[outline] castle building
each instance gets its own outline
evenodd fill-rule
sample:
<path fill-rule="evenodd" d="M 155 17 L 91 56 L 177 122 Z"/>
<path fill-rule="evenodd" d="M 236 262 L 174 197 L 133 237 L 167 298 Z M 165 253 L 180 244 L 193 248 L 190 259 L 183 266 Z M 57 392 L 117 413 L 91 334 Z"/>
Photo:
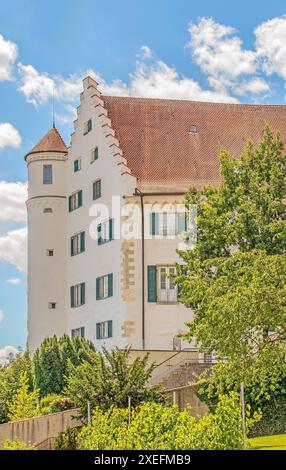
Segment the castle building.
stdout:
<path fill-rule="evenodd" d="M 207 183 L 217 185 L 220 179 L 218 154 L 222 147 L 237 155 L 242 151 L 248 138 L 258 141 L 266 121 L 274 130 L 286 131 L 285 107 L 275 106 L 221 104 L 174 100 L 103 96 L 98 90 L 98 84 L 89 76 L 84 81 L 69 149 L 54 126 L 25 157 L 28 167 L 28 344 L 32 351 L 47 337 L 66 333 L 72 336 L 83 336 L 93 341 L 97 348 L 131 345 L 133 349 L 170 350 L 174 348 L 196 348 L 196 344 L 179 339 L 177 335 L 187 329 L 184 323 L 192 321 L 192 311 L 177 302 L 177 288 L 174 282 L 175 264 L 182 262 L 176 250 L 184 243 L 184 234 L 188 227 L 189 219 L 185 216 L 184 195 L 191 184 L 201 188 Z"/>

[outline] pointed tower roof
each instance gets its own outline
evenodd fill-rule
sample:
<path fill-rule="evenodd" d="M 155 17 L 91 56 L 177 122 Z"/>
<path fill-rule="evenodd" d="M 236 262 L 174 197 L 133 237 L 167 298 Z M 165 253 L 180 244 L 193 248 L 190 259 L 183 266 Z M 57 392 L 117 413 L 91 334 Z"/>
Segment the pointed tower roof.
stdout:
<path fill-rule="evenodd" d="M 57 129 L 53 126 L 38 143 L 38 144 L 31 149 L 28 153 L 25 158 L 30 154 L 46 152 L 50 152 L 67 153 L 68 149 L 61 136 Z"/>

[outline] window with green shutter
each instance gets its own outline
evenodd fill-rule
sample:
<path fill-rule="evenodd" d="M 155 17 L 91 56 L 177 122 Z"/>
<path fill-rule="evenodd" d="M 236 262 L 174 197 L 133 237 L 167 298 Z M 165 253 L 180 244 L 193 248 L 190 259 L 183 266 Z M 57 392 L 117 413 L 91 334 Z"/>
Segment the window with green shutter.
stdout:
<path fill-rule="evenodd" d="M 89 133 L 92 129 L 92 121 L 90 118 L 87 122 L 87 130 Z"/>
<path fill-rule="evenodd" d="M 81 160 L 80 158 L 76 158 L 78 159 L 74 160 L 74 172 L 78 172 L 81 168 Z"/>
<path fill-rule="evenodd" d="M 150 213 L 150 223 L 149 221 L 150 228 L 150 235 L 173 236 L 179 235 L 187 230 L 187 216 L 185 212 L 175 213 L 177 212 L 160 212 L 156 213 Z"/>
<path fill-rule="evenodd" d="M 107 321 L 96 323 L 96 339 L 100 340 L 101 339 L 106 339 L 112 337 L 112 320 L 109 320 Z"/>
<path fill-rule="evenodd" d="M 157 269 L 156 265 L 152 265 L 147 267 L 147 278 L 148 298 L 148 302 L 157 302 Z"/>
<path fill-rule="evenodd" d="M 70 301 L 71 308 L 75 308 L 85 304 L 85 282 L 78 284 L 70 287 Z"/>
<path fill-rule="evenodd" d="M 70 244 L 71 252 L 71 256 L 74 256 L 81 253 L 85 251 L 85 232 L 81 232 L 77 234 L 76 234 L 71 237 Z"/>
<path fill-rule="evenodd" d="M 96 278 L 96 300 L 100 300 L 113 296 L 113 273 Z"/>
<path fill-rule="evenodd" d="M 70 212 L 82 206 L 82 201 L 83 197 L 82 196 L 82 190 L 80 190 L 76 192 L 69 196 L 69 212 Z"/>
<path fill-rule="evenodd" d="M 71 338 L 80 337 L 80 338 L 84 338 L 85 336 L 85 328 L 83 327 L 79 327 L 81 328 L 76 328 L 71 330 Z"/>
<path fill-rule="evenodd" d="M 98 244 L 99 245 L 101 245 L 113 240 L 114 224 L 114 223 L 113 219 L 110 219 L 106 221 L 99 224 L 98 224 L 97 228 Z"/>
<path fill-rule="evenodd" d="M 101 197 L 101 179 L 97 179 L 93 184 L 93 200 L 95 200 Z"/>

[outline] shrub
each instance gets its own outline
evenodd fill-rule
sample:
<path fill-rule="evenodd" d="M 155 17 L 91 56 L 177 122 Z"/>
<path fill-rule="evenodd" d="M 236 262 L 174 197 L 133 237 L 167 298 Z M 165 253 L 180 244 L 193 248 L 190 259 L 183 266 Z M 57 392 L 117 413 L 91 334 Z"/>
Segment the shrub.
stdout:
<path fill-rule="evenodd" d="M 6 450 L 36 450 L 36 448 L 35 446 L 31 444 L 27 444 L 17 439 L 16 439 L 13 441 L 6 439 L 4 442 L 3 449 Z"/>
<path fill-rule="evenodd" d="M 42 398 L 40 402 L 40 408 L 41 414 L 49 414 L 64 411 L 70 409 L 74 407 L 74 403 L 73 402 L 70 398 L 58 395 L 46 395 L 48 396 Z"/>
<path fill-rule="evenodd" d="M 243 449 L 243 443 L 241 413 L 239 395 L 233 392 L 226 396 L 220 396 L 218 405 L 215 412 L 199 418 L 192 417 L 188 411 L 180 412 L 177 406 L 168 407 L 157 403 L 146 403 L 135 408 L 132 412 L 132 420 L 129 426 L 128 421 L 128 409 L 111 408 L 107 413 L 98 408 L 94 412 L 92 424 L 84 427 L 79 436 L 79 448 L 90 450 L 128 450 L 132 449 L 143 450 L 208 450 Z M 252 417 L 248 407 L 247 412 L 247 432 L 261 418 L 256 412 Z"/>
<path fill-rule="evenodd" d="M 76 450 L 78 447 L 78 439 L 79 429 L 77 428 L 68 428 L 65 432 L 60 432 L 55 440 L 54 444 L 53 446 L 54 450 Z"/>

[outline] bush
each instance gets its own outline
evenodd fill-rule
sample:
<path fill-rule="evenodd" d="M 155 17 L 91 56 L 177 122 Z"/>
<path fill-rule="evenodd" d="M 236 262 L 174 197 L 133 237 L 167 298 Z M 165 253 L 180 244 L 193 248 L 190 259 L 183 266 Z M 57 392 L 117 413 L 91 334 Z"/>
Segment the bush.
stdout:
<path fill-rule="evenodd" d="M 62 432 L 61 431 L 55 440 L 53 447 L 54 450 L 76 450 L 78 447 L 78 439 L 79 429 L 77 428 L 68 428 L 66 431 Z"/>
<path fill-rule="evenodd" d="M 222 450 L 243 449 L 243 441 L 240 404 L 238 394 L 233 392 L 226 396 L 220 396 L 219 402 L 215 412 L 199 418 L 192 417 L 188 411 L 180 412 L 177 406 L 168 407 L 155 403 L 145 403 L 132 411 L 132 420 L 129 426 L 128 421 L 128 409 L 111 408 L 107 413 L 98 408 L 94 412 L 92 424 L 83 428 L 79 437 L 79 445 L 81 449 L 92 450 L 129 450 L 134 449 L 139 450 Z M 247 410 L 247 432 L 261 417 L 256 413 L 251 417 L 249 408 Z"/>
<path fill-rule="evenodd" d="M 250 434 L 252 437 L 257 436 L 261 436 L 279 434 L 286 434 L 286 398 L 284 394 L 279 396 L 273 397 L 261 407 L 262 414 L 262 418 L 251 430 Z"/>
<path fill-rule="evenodd" d="M 42 415 L 54 413 L 64 411 L 69 409 L 74 408 L 74 404 L 72 400 L 70 398 L 58 395 L 48 395 L 40 400 L 40 410 Z"/>
<path fill-rule="evenodd" d="M 36 447 L 33 445 L 24 443 L 17 439 L 13 441 L 6 439 L 4 442 L 3 449 L 6 450 L 36 450 Z"/>

